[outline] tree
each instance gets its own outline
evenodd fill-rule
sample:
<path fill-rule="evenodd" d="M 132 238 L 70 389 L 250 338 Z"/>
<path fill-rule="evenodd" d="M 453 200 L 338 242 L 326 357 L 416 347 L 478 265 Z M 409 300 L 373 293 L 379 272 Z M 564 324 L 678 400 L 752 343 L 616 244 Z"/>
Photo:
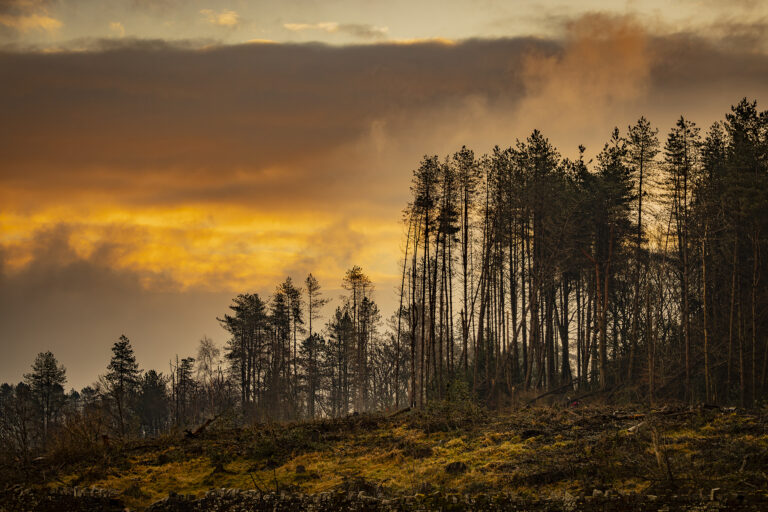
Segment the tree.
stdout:
<path fill-rule="evenodd" d="M 167 378 L 154 370 L 149 370 L 143 376 L 141 380 L 137 405 L 137 411 L 140 419 L 143 432 L 150 434 L 156 435 L 160 433 L 168 420 L 168 405 Z"/>
<path fill-rule="evenodd" d="M 321 286 L 315 277 L 310 272 L 305 281 L 307 296 L 308 319 L 309 323 L 309 336 L 313 335 L 312 324 L 313 320 L 321 318 L 320 315 L 320 309 L 326 305 L 329 300 L 321 297 Z"/>
<path fill-rule="evenodd" d="M 354 407 L 356 411 L 360 412 L 366 409 L 368 394 L 368 365 L 367 352 L 369 337 L 370 316 L 373 312 L 369 295 L 373 286 L 370 279 L 359 266 L 354 266 L 347 271 L 342 282 L 342 287 L 351 293 L 346 298 L 346 303 L 351 315 L 353 330 L 351 346 L 354 351 L 353 367 L 354 375 Z"/>
<path fill-rule="evenodd" d="M 632 380 L 639 334 L 640 318 L 640 287 L 641 275 L 645 266 L 645 261 L 642 257 L 643 235 L 643 199 L 648 192 L 645 188 L 655 169 L 655 158 L 659 151 L 658 130 L 653 129 L 645 117 L 641 117 L 634 126 L 628 127 L 627 142 L 627 155 L 628 165 L 637 183 L 637 216 L 635 246 L 635 268 L 632 319 L 631 347 L 628 365 L 628 378 Z"/>
<path fill-rule="evenodd" d="M 207 336 L 203 336 L 200 341 L 197 354 L 197 379 L 203 389 L 207 399 L 207 406 L 211 412 L 216 410 L 216 394 L 217 381 L 216 377 L 220 362 L 220 356 L 221 350 L 215 344 L 212 339 Z"/>
<path fill-rule="evenodd" d="M 313 333 L 313 320 L 320 318 L 320 311 L 328 302 L 329 300 L 321 297 L 321 286 L 315 277 L 310 272 L 305 281 L 307 296 L 307 300 L 309 336 L 304 342 L 302 348 L 303 355 L 305 359 L 305 371 L 307 382 L 307 415 L 311 418 L 315 418 L 316 393 L 319 385 L 318 362 L 317 358 L 323 341 L 321 337 L 317 336 Z"/>
<path fill-rule="evenodd" d="M 291 394 L 291 401 L 294 405 L 298 405 L 298 397 L 297 393 L 298 387 L 298 334 L 304 331 L 303 327 L 304 322 L 303 315 L 303 305 L 302 292 L 301 288 L 294 285 L 291 277 L 287 277 L 285 281 L 280 285 L 281 292 L 285 295 L 290 312 L 290 321 L 292 337 L 289 348 L 288 357 L 290 364 L 289 372 L 292 372 L 290 392 Z"/>
<path fill-rule="evenodd" d="M 581 208 L 587 213 L 592 232 L 592 252 L 584 251 L 594 267 L 595 313 L 595 329 L 597 337 L 596 352 L 597 357 L 593 360 L 597 365 L 600 387 L 605 388 L 608 384 L 608 368 L 607 341 L 609 303 L 611 290 L 611 281 L 619 266 L 621 251 L 630 232 L 631 226 L 629 218 L 633 187 L 630 172 L 625 163 L 627 151 L 626 144 L 619 135 L 618 129 L 614 129 L 610 142 L 606 144 L 598 157 L 598 171 L 596 175 L 584 175 L 582 185 L 584 194 Z"/>
<path fill-rule="evenodd" d="M 692 361 L 691 344 L 690 299 L 691 270 L 690 266 L 691 208 L 694 175 L 697 171 L 699 145 L 700 147 L 699 129 L 691 122 L 680 116 L 675 126 L 670 132 L 665 147 L 665 153 L 668 189 L 671 195 L 671 218 L 674 222 L 678 254 L 678 272 L 680 283 L 680 323 L 682 327 L 683 337 L 685 377 L 685 393 L 688 400 L 693 400 L 692 375 L 691 371 Z"/>
<path fill-rule="evenodd" d="M 333 316 L 328 323 L 327 330 L 329 334 L 329 340 L 326 346 L 325 358 L 329 375 L 329 392 L 330 410 L 332 416 L 340 416 L 348 414 L 350 401 L 350 378 L 353 347 L 354 325 L 350 314 L 348 304 L 343 307 L 337 307 Z"/>
<path fill-rule="evenodd" d="M 137 394 L 140 382 L 140 371 L 130 341 L 125 335 L 121 335 L 118 341 L 114 343 L 112 349 L 113 355 L 107 367 L 108 371 L 102 380 L 108 395 L 116 407 L 116 415 L 118 431 L 121 436 L 125 436 L 127 431 L 127 421 Z"/>
<path fill-rule="evenodd" d="M 33 430 L 36 417 L 35 405 L 30 387 L 22 382 L 15 386 L 4 384 L 0 387 L 0 442 L 0 451 L 4 452 L 23 461 L 25 465 L 29 463 L 31 453 L 33 449 Z"/>
<path fill-rule="evenodd" d="M 51 351 L 38 353 L 32 366 L 32 371 L 24 375 L 25 382 L 29 387 L 31 395 L 39 414 L 40 433 L 43 447 L 46 447 L 50 427 L 58 412 L 64 404 L 65 398 L 63 386 L 66 382 L 66 372 L 64 366 L 58 363 Z"/>
<path fill-rule="evenodd" d="M 460 151 L 453 155 L 453 163 L 456 168 L 456 177 L 459 189 L 461 214 L 461 250 L 462 272 L 462 284 L 463 288 L 462 299 L 463 306 L 461 319 L 462 337 L 462 363 L 468 379 L 469 332 L 472 314 L 469 308 L 469 304 L 471 292 L 470 285 L 470 270 L 469 265 L 471 246 L 471 231 L 470 216 L 480 178 L 479 168 L 475 159 L 474 152 L 463 146 Z"/>
<path fill-rule="evenodd" d="M 270 348 L 271 338 L 271 326 L 264 301 L 255 294 L 239 294 L 229 307 L 233 314 L 225 314 L 223 318 L 217 318 L 221 325 L 231 336 L 225 347 L 225 357 L 229 362 L 229 374 L 235 378 L 240 391 L 240 406 L 244 412 L 248 412 L 254 405 L 261 406 L 267 387 L 263 385 L 269 369 L 269 357 L 275 357 Z"/>
<path fill-rule="evenodd" d="M 316 417 L 317 392 L 321 384 L 321 378 L 319 364 L 319 355 L 323 352 L 325 341 L 319 334 L 313 333 L 302 341 L 300 352 L 302 363 L 303 376 L 306 384 L 307 406 L 307 417 L 312 418 Z"/>
<path fill-rule="evenodd" d="M 290 361 L 291 351 L 291 326 L 292 312 L 290 296 L 286 292 L 285 286 L 280 285 L 276 290 L 272 297 L 270 315 L 270 322 L 272 330 L 270 352 L 271 359 L 270 374 L 268 381 L 269 411 L 278 419 L 293 416 L 295 404 L 291 399 L 294 395 L 292 385 Z"/>
<path fill-rule="evenodd" d="M 195 359 L 191 357 L 183 358 L 179 361 L 177 356 L 174 370 L 172 378 L 172 386 L 174 413 L 175 422 L 177 426 L 182 426 L 197 419 L 190 414 L 190 408 L 193 404 L 197 385 L 193 377 Z"/>

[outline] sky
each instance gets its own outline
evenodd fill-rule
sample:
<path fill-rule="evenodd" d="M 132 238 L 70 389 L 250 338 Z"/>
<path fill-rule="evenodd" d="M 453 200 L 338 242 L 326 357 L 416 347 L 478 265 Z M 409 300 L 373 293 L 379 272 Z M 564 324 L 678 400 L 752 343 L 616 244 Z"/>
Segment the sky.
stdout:
<path fill-rule="evenodd" d="M 431 1 L 352 1 L 0 0 L 0 381 L 19 381 L 39 351 L 51 350 L 68 369 L 69 387 L 82 388 L 106 370 L 112 344 L 123 333 L 132 340 L 141 367 L 167 370 L 171 357 L 194 355 L 198 341 L 205 334 L 222 346 L 227 338 L 217 321 L 237 293 L 254 292 L 268 296 L 287 275 L 300 282 L 311 271 L 337 304 L 344 270 L 360 264 L 376 283 L 376 298 L 386 318 L 394 311 L 404 231 L 401 212 L 408 202 L 410 174 L 424 154 L 446 155 L 466 144 L 480 153 L 511 144 L 538 128 L 568 157 L 583 143 L 594 157 L 615 126 L 624 129 L 644 114 L 664 135 L 682 113 L 705 130 L 743 97 L 768 103 L 768 3 L 753 0 L 731 2 L 682 0 L 614 2 L 453 0 Z"/>

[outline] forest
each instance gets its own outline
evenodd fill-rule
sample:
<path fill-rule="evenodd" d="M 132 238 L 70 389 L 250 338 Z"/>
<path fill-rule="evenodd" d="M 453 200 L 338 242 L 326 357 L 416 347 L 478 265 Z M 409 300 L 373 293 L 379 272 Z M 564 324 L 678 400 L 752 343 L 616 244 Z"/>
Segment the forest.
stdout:
<path fill-rule="evenodd" d="M 100 450 L 106 444 L 186 432 L 192 438 L 214 421 L 243 426 L 339 418 L 378 412 L 420 411 L 442 404 L 473 402 L 489 410 L 519 409 L 542 400 L 562 408 L 592 401 L 633 406 L 649 410 L 669 404 L 748 408 L 763 407 L 768 387 L 768 296 L 765 284 L 768 261 L 761 258 L 768 246 L 768 111 L 760 111 L 756 102 L 743 99 L 720 121 L 704 130 L 683 116 L 663 135 L 644 117 L 625 129 L 615 128 L 593 160 L 581 146 L 575 159 L 564 158 L 541 131 L 480 156 L 465 146 L 446 156 L 425 155 L 413 170 L 409 203 L 403 207 L 403 252 L 398 274 L 397 310 L 385 318 L 376 303 L 375 284 L 360 266 L 352 266 L 340 280 L 346 295 L 332 303 L 312 273 L 297 282 L 288 276 L 268 298 L 255 293 L 240 293 L 217 319 L 229 338 L 221 348 L 205 336 L 187 357 L 174 356 L 167 369 L 140 369 L 128 336 L 112 340 L 112 357 L 91 387 L 67 391 L 66 370 L 51 352 L 39 353 L 22 383 L 4 383 L 0 389 L 0 451 L 4 464 L 31 464 L 35 457 L 63 450 Z"/>

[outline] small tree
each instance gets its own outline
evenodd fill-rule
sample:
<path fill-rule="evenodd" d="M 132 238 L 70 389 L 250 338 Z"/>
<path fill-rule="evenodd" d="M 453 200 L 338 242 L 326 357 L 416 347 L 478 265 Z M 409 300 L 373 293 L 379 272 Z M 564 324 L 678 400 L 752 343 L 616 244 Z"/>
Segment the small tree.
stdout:
<path fill-rule="evenodd" d="M 193 377 L 195 359 L 191 357 L 187 357 L 182 359 L 180 363 L 177 361 L 175 372 L 173 393 L 175 413 L 175 420 L 177 427 L 185 424 L 190 420 L 189 407 L 193 402 L 196 387 L 196 383 Z"/>
<path fill-rule="evenodd" d="M 212 339 L 207 336 L 203 336 L 200 341 L 197 356 L 197 380 L 202 387 L 206 397 L 206 406 L 212 415 L 217 408 L 215 401 L 216 395 L 217 379 L 215 379 L 216 373 L 220 365 L 220 357 L 221 351 L 215 344 Z"/>

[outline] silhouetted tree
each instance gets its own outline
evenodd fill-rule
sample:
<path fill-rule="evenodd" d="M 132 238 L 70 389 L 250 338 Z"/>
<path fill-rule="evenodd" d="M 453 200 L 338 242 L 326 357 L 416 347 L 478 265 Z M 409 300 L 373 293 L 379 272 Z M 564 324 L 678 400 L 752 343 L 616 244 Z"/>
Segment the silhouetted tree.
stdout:
<path fill-rule="evenodd" d="M 113 355 L 107 367 L 107 372 L 102 380 L 107 395 L 115 407 L 114 413 L 116 418 L 118 434 L 125 436 L 127 432 L 127 423 L 138 392 L 140 381 L 140 371 L 130 341 L 125 335 L 121 335 L 118 341 L 114 343 L 112 349 Z"/>
<path fill-rule="evenodd" d="M 64 366 L 58 363 L 51 351 L 38 353 L 32 366 L 32 371 L 24 375 L 25 382 L 29 387 L 32 398 L 39 413 L 39 430 L 42 447 L 46 446 L 51 426 L 60 410 L 64 404 L 65 398 L 63 386 L 66 382 L 66 372 Z"/>

